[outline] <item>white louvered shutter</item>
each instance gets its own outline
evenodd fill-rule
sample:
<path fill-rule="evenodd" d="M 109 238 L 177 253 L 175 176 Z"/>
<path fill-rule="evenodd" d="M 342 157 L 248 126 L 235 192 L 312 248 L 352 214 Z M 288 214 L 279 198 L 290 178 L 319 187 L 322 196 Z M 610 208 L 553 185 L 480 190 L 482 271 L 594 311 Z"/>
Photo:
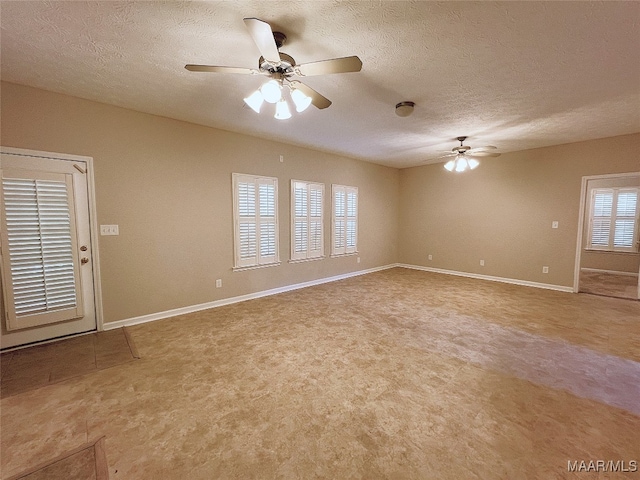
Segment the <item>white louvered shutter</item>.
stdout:
<path fill-rule="evenodd" d="M 236 189 L 237 191 L 237 245 L 237 266 L 257 265 L 258 252 L 257 251 L 257 234 L 256 195 L 254 182 L 242 181 L 238 181 Z"/>
<path fill-rule="evenodd" d="M 346 191 L 346 246 L 345 244 L 346 253 L 352 253 L 356 252 L 357 242 L 357 190 L 349 187 Z"/>
<path fill-rule="evenodd" d="M 3 272 L 5 276 L 8 328 L 12 330 L 48 324 L 82 317 L 83 313 L 79 282 L 79 271 L 76 259 L 76 233 L 72 175 L 64 174 L 4 171 L 2 182 L 2 228 Z"/>
<path fill-rule="evenodd" d="M 591 214 L 590 219 L 589 248 L 598 250 L 613 251 L 630 251 L 634 252 L 638 250 L 638 198 L 639 190 L 635 188 L 611 188 L 607 189 L 596 189 L 592 190 Z"/>
<path fill-rule="evenodd" d="M 602 247 L 607 248 L 609 245 L 613 199 L 613 190 L 593 190 L 592 211 L 591 244 L 592 248 Z"/>
<path fill-rule="evenodd" d="M 259 220 L 260 224 L 259 239 L 259 264 L 263 265 L 277 262 L 277 216 L 276 218 L 277 202 L 276 196 L 277 192 L 275 179 L 270 179 L 258 178 L 259 200 Z"/>
<path fill-rule="evenodd" d="M 320 258 L 324 255 L 323 214 L 323 201 L 324 185 L 302 181 L 292 180 L 292 203 L 291 207 L 292 223 L 292 243 L 291 260 L 299 260 Z"/>
<path fill-rule="evenodd" d="M 278 262 L 277 194 L 277 179 L 247 175 L 233 174 L 235 239 L 235 268 L 251 267 L 270 264 Z"/>
<path fill-rule="evenodd" d="M 357 236 L 358 222 L 357 218 L 358 202 L 358 191 L 357 187 L 353 187 L 337 185 L 333 185 L 332 206 L 333 213 L 332 224 L 333 230 L 332 255 L 341 255 L 355 253 L 357 252 Z"/>
<path fill-rule="evenodd" d="M 629 248 L 633 248 L 635 239 L 638 198 L 638 190 L 621 190 L 617 192 L 616 215 L 614 229 L 614 247 Z"/>
<path fill-rule="evenodd" d="M 323 227 L 324 221 L 323 211 L 324 193 L 324 184 L 309 184 L 309 245 L 307 258 L 318 258 L 324 256 L 324 231 Z"/>

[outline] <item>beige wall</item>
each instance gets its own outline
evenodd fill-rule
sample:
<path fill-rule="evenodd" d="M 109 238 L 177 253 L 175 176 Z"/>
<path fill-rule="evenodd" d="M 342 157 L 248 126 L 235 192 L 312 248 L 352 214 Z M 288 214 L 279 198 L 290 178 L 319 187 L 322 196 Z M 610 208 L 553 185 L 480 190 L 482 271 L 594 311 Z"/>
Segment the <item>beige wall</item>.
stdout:
<path fill-rule="evenodd" d="M 18 85 L 2 83 L 2 146 L 90 156 L 94 158 L 99 224 L 119 224 L 120 237 L 99 237 L 105 322 L 110 322 L 399 262 L 444 269 L 572 287 L 582 176 L 639 171 L 640 134 L 504 154 L 498 158 L 484 159 L 477 170 L 462 175 L 444 171 L 441 164 L 397 170 L 334 155 L 150 115 Z M 358 186 L 360 196 L 359 265 L 354 256 L 289 265 L 289 183 L 292 178 L 325 183 L 328 193 L 332 183 Z M 231 172 L 276 176 L 279 180 L 280 266 L 233 273 Z M 329 252 L 330 218 L 325 219 L 326 248 Z M 223 279 L 223 288 L 215 289 L 215 279 Z M 549 274 L 542 274 L 542 265 L 549 265 Z M 559 229 L 550 228 L 553 220 L 559 221 Z"/>
<path fill-rule="evenodd" d="M 99 238 L 105 323 L 390 264 L 397 260 L 398 203 L 399 171 L 347 158 L 133 111 L 13 84 L 2 83 L 2 146 L 89 156 L 94 158 L 98 224 L 119 224 L 120 236 Z M 357 265 L 355 255 L 289 265 L 289 203 L 291 178 L 325 183 L 327 193 L 325 205 L 329 211 L 331 183 L 357 186 L 359 190 L 359 248 L 361 263 Z M 275 176 L 279 181 L 280 266 L 232 273 L 233 251 L 231 172 Z M 330 220 L 329 215 L 325 219 L 325 250 L 329 254 Z M 220 277 L 224 287 L 216 290 L 214 281 Z M 284 155 L 285 162 L 280 164 L 279 155 Z"/>
<path fill-rule="evenodd" d="M 403 263 L 572 287 L 578 226 L 582 176 L 639 171 L 640 134 L 617 137 L 504 154 L 500 157 L 484 159 L 476 170 L 462 174 L 451 173 L 444 170 L 441 164 L 405 169 L 400 172 L 400 238 L 399 261 Z M 552 220 L 559 222 L 559 229 L 551 229 Z M 541 268 L 549 265 L 549 274 L 543 274 Z M 478 263 L 485 259 L 484 268 Z M 427 260 L 430 253 L 434 260 Z"/>

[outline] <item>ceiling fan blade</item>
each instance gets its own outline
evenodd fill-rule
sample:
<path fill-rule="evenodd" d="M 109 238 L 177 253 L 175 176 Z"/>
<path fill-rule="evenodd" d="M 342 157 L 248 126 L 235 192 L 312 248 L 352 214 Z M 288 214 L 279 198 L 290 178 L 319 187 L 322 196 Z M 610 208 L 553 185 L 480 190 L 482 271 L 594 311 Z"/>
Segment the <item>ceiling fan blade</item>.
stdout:
<path fill-rule="evenodd" d="M 466 154 L 472 156 L 477 157 L 497 157 L 501 155 L 501 153 L 495 152 L 490 152 L 477 151 L 473 152 L 469 152 Z"/>
<path fill-rule="evenodd" d="M 496 150 L 497 148 L 497 147 L 489 145 L 485 146 L 472 148 L 468 151 L 472 152 L 479 151 L 492 150 Z"/>
<path fill-rule="evenodd" d="M 256 18 L 243 18 L 244 22 L 249 31 L 263 58 L 269 62 L 279 64 L 281 60 L 276 43 L 274 39 L 273 32 L 269 24 Z"/>
<path fill-rule="evenodd" d="M 299 89 L 303 93 L 312 99 L 312 104 L 319 109 L 323 109 L 329 107 L 332 102 L 328 99 L 310 87 L 300 82 L 291 82 L 295 89 Z"/>
<path fill-rule="evenodd" d="M 188 71 L 197 72 L 229 73 L 236 74 L 256 74 L 260 73 L 257 70 L 253 69 L 238 67 L 214 66 L 206 65 L 202 65 L 188 64 L 184 66 Z"/>
<path fill-rule="evenodd" d="M 302 76 L 308 76 L 339 73 L 358 72 L 362 69 L 362 61 L 356 56 L 339 58 L 303 64 L 296 66 L 296 72 Z"/>

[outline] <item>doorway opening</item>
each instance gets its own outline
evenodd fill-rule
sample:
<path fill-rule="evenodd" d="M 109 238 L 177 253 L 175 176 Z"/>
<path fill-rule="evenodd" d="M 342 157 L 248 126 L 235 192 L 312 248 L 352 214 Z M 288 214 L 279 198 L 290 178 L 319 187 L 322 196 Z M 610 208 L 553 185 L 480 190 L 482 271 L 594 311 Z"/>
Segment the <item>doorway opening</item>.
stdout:
<path fill-rule="evenodd" d="M 574 280 L 574 292 L 584 293 L 636 300 L 640 299 L 640 264 L 639 241 L 640 191 L 640 172 L 582 177 L 581 203 Z"/>

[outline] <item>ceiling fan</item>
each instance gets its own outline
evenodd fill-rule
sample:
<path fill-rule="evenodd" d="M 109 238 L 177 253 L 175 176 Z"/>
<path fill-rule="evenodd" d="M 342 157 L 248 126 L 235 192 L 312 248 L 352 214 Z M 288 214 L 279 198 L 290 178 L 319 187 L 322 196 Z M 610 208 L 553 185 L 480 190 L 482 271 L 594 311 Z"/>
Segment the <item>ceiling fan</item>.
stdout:
<path fill-rule="evenodd" d="M 453 148 L 451 152 L 439 158 L 445 158 L 454 157 L 445 164 L 443 167 L 449 171 L 463 172 L 468 168 L 470 169 L 474 169 L 479 165 L 479 161 L 472 157 L 497 157 L 502 155 L 494 150 L 498 148 L 494 146 L 486 146 L 473 148 L 463 145 L 463 142 L 468 138 L 465 136 L 460 136 L 456 138 L 460 143 L 460 145 Z"/>
<path fill-rule="evenodd" d="M 280 32 L 273 32 L 269 24 L 256 18 L 243 18 L 244 22 L 261 55 L 258 61 L 258 69 L 234 67 L 186 64 L 185 68 L 190 71 L 197 72 L 229 73 L 236 74 L 264 75 L 270 79 L 255 92 L 248 97 L 244 99 L 245 103 L 258 113 L 264 101 L 276 104 L 275 118 L 282 119 L 290 118 L 291 114 L 284 96 L 285 91 L 288 90 L 298 112 L 303 112 L 311 103 L 320 110 L 331 106 L 331 101 L 310 87 L 292 77 L 300 77 L 339 73 L 356 72 L 360 71 L 362 67 L 362 62 L 357 56 L 353 56 L 319 61 L 298 65 L 292 57 L 285 53 L 278 51 L 286 41 L 286 35 Z"/>

